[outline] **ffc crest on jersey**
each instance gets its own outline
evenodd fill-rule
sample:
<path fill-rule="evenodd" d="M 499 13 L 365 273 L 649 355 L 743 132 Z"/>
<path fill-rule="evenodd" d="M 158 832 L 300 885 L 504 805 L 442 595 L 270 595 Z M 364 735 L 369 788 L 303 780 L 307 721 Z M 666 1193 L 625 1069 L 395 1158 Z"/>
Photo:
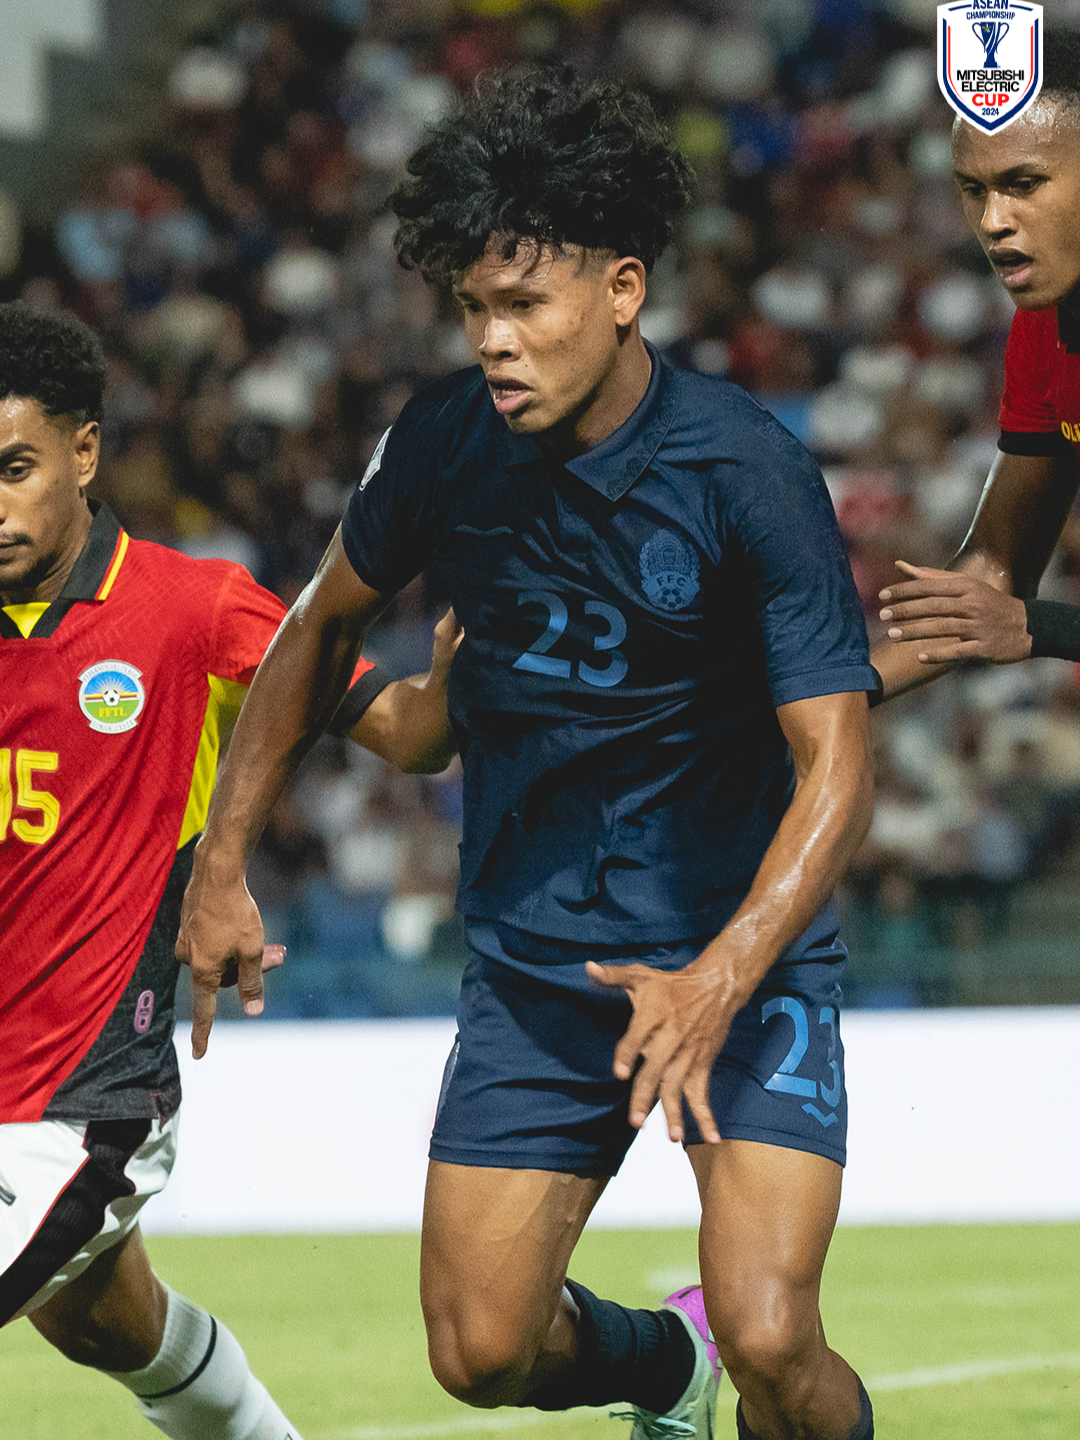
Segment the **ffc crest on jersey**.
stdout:
<path fill-rule="evenodd" d="M 687 608 L 696 598 L 699 588 L 699 560 L 693 549 L 671 530 L 660 529 L 641 548 L 639 559 L 643 588 L 648 598 L 663 609 L 674 612 Z"/>
<path fill-rule="evenodd" d="M 141 671 L 126 662 L 111 660 L 93 665 L 81 673 L 78 697 L 80 707 L 87 718 L 91 729 L 104 734 L 124 733 L 134 728 L 145 704 L 145 691 L 141 681 Z"/>
<path fill-rule="evenodd" d="M 1000 0 L 968 0 L 938 6 L 938 83 L 949 105 L 965 120 L 986 133 L 994 133 L 1015 121 L 1036 100 L 1042 85 L 1043 6 L 1034 4 L 1007 4 Z"/>

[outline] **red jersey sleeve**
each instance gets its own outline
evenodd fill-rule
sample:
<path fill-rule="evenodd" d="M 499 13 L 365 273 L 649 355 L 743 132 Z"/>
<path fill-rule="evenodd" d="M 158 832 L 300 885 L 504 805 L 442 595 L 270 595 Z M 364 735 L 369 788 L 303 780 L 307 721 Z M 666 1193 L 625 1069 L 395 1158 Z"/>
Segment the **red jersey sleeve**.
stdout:
<path fill-rule="evenodd" d="M 1000 426 L 1003 433 L 1053 435 L 1060 439 L 1060 428 L 1054 403 L 1053 372 L 1059 342 L 1056 310 L 1027 311 L 1018 309 L 1013 318 L 1005 355 L 1005 386 L 1000 409 Z"/>
<path fill-rule="evenodd" d="M 224 680 L 233 681 L 246 685 L 250 683 L 259 664 L 286 613 L 285 606 L 280 599 L 256 583 L 247 570 L 231 562 L 219 591 L 210 640 L 208 671 Z M 373 668 L 373 662 L 360 657 L 352 678 L 352 685 Z"/>

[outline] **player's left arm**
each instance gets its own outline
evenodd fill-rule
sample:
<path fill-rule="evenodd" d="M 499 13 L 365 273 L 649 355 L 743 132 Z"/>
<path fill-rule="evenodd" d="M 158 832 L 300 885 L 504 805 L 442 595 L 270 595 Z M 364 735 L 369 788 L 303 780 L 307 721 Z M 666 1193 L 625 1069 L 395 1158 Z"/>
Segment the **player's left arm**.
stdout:
<path fill-rule="evenodd" d="M 776 712 L 795 759 L 795 795 L 760 866 L 748 896 L 725 928 L 694 962 L 679 972 L 664 972 L 640 965 L 588 967 L 595 981 L 624 989 L 633 1003 L 633 1018 L 615 1053 L 615 1076 L 632 1081 L 630 1123 L 640 1128 L 659 1097 L 673 1142 L 683 1139 L 682 1102 L 685 1097 L 707 1143 L 721 1140 L 707 1099 L 710 1071 L 736 1013 L 746 1004 L 770 967 L 810 923 L 865 835 L 873 812 L 872 760 L 866 695 L 861 692 L 820 696 L 780 705 Z"/>

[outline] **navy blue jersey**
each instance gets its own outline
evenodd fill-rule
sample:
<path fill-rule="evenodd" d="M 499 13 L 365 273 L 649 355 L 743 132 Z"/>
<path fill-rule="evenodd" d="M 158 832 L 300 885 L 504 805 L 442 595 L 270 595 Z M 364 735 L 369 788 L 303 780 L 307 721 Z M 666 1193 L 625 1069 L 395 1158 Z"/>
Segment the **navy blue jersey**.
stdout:
<path fill-rule="evenodd" d="M 735 385 L 669 367 L 654 353 L 649 390 L 630 418 L 600 446 L 563 465 L 529 437 L 513 435 L 495 410 L 479 367 L 434 382 L 406 404 L 349 504 L 343 524 L 344 550 L 362 581 L 380 592 L 395 592 L 425 568 L 438 570 L 466 633 L 451 673 L 450 710 L 464 765 L 464 826 L 459 905 L 465 914 L 554 938 L 603 945 L 672 941 L 721 929 L 744 898 L 793 794 L 793 766 L 774 708 L 804 698 L 873 688 L 864 622 L 829 498 L 817 466 L 797 441 Z M 835 919 L 825 913 L 790 954 L 803 954 L 835 936 Z"/>

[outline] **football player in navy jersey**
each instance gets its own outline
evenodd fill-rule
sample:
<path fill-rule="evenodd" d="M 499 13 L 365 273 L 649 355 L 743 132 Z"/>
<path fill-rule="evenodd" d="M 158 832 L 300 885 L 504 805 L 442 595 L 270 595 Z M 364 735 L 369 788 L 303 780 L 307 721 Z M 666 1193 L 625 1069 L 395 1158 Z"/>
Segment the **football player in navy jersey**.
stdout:
<path fill-rule="evenodd" d="M 180 945 L 200 995 L 192 1043 L 205 1050 L 219 975 L 237 963 L 245 996 L 258 998 L 262 925 L 244 885 L 245 864 L 280 787 L 334 710 L 367 627 L 396 591 L 427 567 L 439 572 L 466 633 L 450 676 L 450 711 L 464 766 L 465 808 L 459 900 L 471 949 L 431 1147 L 423 1236 L 421 1293 L 434 1372 L 448 1391 L 478 1407 L 633 1404 L 636 1438 L 712 1433 L 719 1355 L 738 1389 L 742 1440 L 869 1440 L 871 1404 L 853 1369 L 825 1343 L 818 1306 L 819 1281 L 839 1202 L 847 1120 L 838 1014 L 843 949 L 829 892 L 869 824 L 872 795 L 866 692 L 874 684 L 858 600 L 820 472 L 804 449 L 736 386 L 670 368 L 642 338 L 638 320 L 649 274 L 690 190 L 686 167 L 644 98 L 615 84 L 546 73 L 486 81 L 417 151 L 395 196 L 398 257 L 456 295 L 478 365 L 421 390 L 383 439 L 314 580 L 291 611 L 246 700 L 186 895 Z M 657 1311 L 631 1311 L 566 1278 L 571 1254 L 590 1212 L 658 1099 L 672 1139 L 686 1145 L 702 1195 L 702 1286 L 677 1292 Z"/>
<path fill-rule="evenodd" d="M 1006 665 L 1038 655 L 1080 660 L 1080 608 L 1033 598 L 1073 505 L 1080 476 L 1080 243 L 1080 36 L 1056 29 L 1044 38 L 1044 83 L 1038 100 L 1018 120 L 999 133 L 986 136 L 958 118 L 953 129 L 954 172 L 967 221 L 1017 308 L 1006 352 L 999 451 L 970 531 L 948 571 L 900 564 L 907 577 L 881 593 L 888 633 L 873 655 L 885 699 L 933 679 L 957 661 L 983 660 Z"/>

